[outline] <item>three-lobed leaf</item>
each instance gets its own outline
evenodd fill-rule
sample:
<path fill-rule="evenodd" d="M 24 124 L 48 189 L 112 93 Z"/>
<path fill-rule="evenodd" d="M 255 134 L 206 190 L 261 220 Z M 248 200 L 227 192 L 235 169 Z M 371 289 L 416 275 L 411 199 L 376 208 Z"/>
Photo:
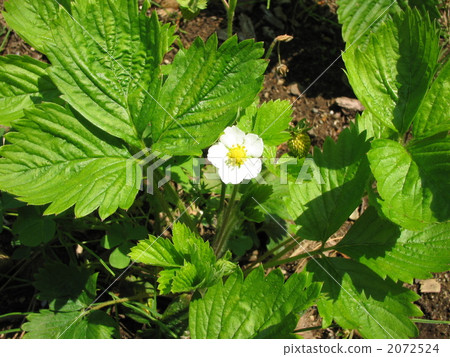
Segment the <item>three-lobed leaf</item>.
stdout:
<path fill-rule="evenodd" d="M 46 214 L 57 214 L 75 205 L 75 215 L 79 217 L 84 216 L 99 208 L 99 213 L 102 218 L 108 217 L 120 207 L 126 209 L 130 207 L 138 191 L 141 173 L 138 163 L 130 159 L 131 155 L 123 146 L 122 142 L 102 132 L 69 110 L 55 104 L 45 103 L 25 112 L 25 118 L 14 121 L 13 126 L 17 131 L 7 133 L 6 138 L 10 144 L 0 148 L 0 152 L 3 157 L 0 161 L 0 188 L 18 196 L 20 200 L 36 205 L 50 204 L 45 211 Z"/>
<path fill-rule="evenodd" d="M 185 292 L 211 286 L 215 284 L 224 276 L 230 275 L 236 266 L 228 260 L 231 256 L 227 255 L 223 258 L 218 260 L 209 244 L 192 232 L 184 225 L 176 222 L 173 226 L 173 233 L 172 242 L 166 238 L 150 236 L 149 239 L 140 241 L 135 247 L 132 247 L 129 256 L 135 261 L 146 264 L 165 268 L 165 270 L 161 271 L 158 279 L 159 289 L 162 294 Z"/>

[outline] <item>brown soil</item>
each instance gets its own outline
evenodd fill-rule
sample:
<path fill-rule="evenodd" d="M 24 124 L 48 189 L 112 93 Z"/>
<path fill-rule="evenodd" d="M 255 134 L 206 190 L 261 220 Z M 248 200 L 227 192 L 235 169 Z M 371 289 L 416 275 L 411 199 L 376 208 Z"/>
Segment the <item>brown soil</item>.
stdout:
<path fill-rule="evenodd" d="M 256 37 L 257 41 L 264 41 L 266 48 L 277 35 L 288 34 L 295 37 L 291 42 L 281 44 L 279 52 L 281 63 L 278 63 L 276 47 L 272 54 L 263 89 L 260 95 L 262 101 L 281 99 L 289 100 L 293 105 L 293 124 L 305 117 L 312 128 L 309 132 L 312 138 L 312 144 L 321 147 L 327 135 L 336 139 L 341 131 L 355 118 L 356 110 L 341 108 L 335 103 L 338 97 L 355 97 L 347 82 L 343 71 L 344 65 L 339 55 L 344 48 L 340 33 L 340 27 L 337 22 L 335 1 L 304 1 L 305 5 L 301 6 L 301 1 L 292 1 L 280 1 L 281 6 L 274 2 L 270 10 L 264 10 L 264 2 L 241 1 L 242 5 L 238 7 L 236 18 L 236 30 L 240 38 Z M 209 7 L 196 18 L 190 21 L 183 20 L 173 0 L 160 0 L 165 9 L 159 9 L 158 13 L 162 19 L 179 25 L 178 34 L 184 46 L 188 46 L 198 36 L 205 39 L 216 31 L 223 40 L 226 24 L 226 15 L 219 1 L 210 1 Z M 423 319 L 450 321 L 450 306 L 449 301 L 450 273 L 434 274 L 441 285 L 441 293 L 423 293 L 417 304 L 424 313 Z M 11 290 L 7 293 L 11 296 L 8 301 L 1 299 L 9 308 L 3 312 L 19 311 L 30 311 L 36 303 L 33 289 L 29 288 L 17 294 Z M 12 32 L 1 55 L 15 54 L 32 56 L 37 59 L 46 61 L 45 57 L 23 42 L 19 36 Z M 421 338 L 450 338 L 450 326 L 442 324 L 418 324 Z M 348 337 L 349 332 L 335 327 L 323 330 L 309 331 L 301 334 L 307 338 L 337 338 Z M 315 308 L 310 308 L 299 322 L 298 329 L 320 326 L 321 320 Z M 288 275 L 298 270 L 304 261 L 282 267 Z M 279 64 L 286 65 L 289 70 L 285 77 L 276 71 Z M 336 237 L 343 236 L 352 223 L 348 221 L 345 226 L 337 233 Z M 420 294 L 419 283 L 409 287 Z M 5 22 L 0 13 L 0 35 Z M 2 325 L 2 330 L 17 327 L 16 323 L 9 326 Z M 177 49 L 173 53 L 168 55 L 165 61 L 169 63 Z M 4 0 L 0 0 L 0 9 L 3 10 Z M 0 38 L 1 44 L 7 34 L 2 34 Z"/>

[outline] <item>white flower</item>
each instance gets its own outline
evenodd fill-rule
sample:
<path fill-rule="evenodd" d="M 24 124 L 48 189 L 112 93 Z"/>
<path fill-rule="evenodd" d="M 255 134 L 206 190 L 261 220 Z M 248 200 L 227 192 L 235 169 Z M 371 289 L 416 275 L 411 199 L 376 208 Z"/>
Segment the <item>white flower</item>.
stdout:
<path fill-rule="evenodd" d="M 257 176 L 261 172 L 262 163 L 260 158 L 263 152 L 263 141 L 257 134 L 246 134 L 235 126 L 225 128 L 224 134 L 220 138 L 218 143 L 214 145 L 209 149 L 207 158 L 218 170 L 218 174 L 224 183 L 238 184 L 247 179 L 251 179 Z"/>

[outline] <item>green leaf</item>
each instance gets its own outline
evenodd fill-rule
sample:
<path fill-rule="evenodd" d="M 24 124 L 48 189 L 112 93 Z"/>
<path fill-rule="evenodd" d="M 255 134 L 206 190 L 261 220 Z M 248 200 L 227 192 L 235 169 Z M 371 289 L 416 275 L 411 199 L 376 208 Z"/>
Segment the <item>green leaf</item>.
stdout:
<path fill-rule="evenodd" d="M 441 272 L 449 269 L 450 255 L 450 241 L 447 236 L 450 229 L 449 223 L 431 225 L 418 232 L 401 229 L 396 225 L 384 219 L 380 218 L 374 208 L 369 207 L 353 226 L 344 238 L 334 248 L 366 265 L 383 278 L 388 276 L 395 281 L 400 280 L 413 284 L 413 278 L 424 279 L 432 277 L 431 272 Z"/>
<path fill-rule="evenodd" d="M 131 145 L 143 149 L 142 135 L 149 125 L 150 118 L 161 84 L 160 65 L 165 54 L 174 40 L 174 27 L 167 25 L 161 26 L 155 13 L 150 17 L 145 16 L 146 8 L 139 12 L 137 0 L 127 0 L 94 2 L 87 0 L 79 0 L 72 4 L 72 18 L 66 11 L 60 11 L 58 19 L 50 28 L 49 34 L 53 39 L 44 50 L 52 64 L 49 70 L 50 76 L 63 94 L 63 98 L 88 120 L 111 135 L 121 138 Z"/>
<path fill-rule="evenodd" d="M 278 100 L 274 101 L 265 102 L 258 107 L 254 104 L 246 109 L 245 114 L 239 119 L 238 126 L 243 131 L 256 134 L 262 138 L 265 145 L 273 146 L 278 145 L 286 141 L 291 137 L 287 130 L 292 119 L 292 114 L 293 110 L 290 102 L 285 100 L 282 101 Z"/>
<path fill-rule="evenodd" d="M 389 139 L 398 138 L 398 133 L 387 126 L 386 126 L 375 116 L 367 109 L 361 115 L 357 115 L 355 119 L 355 124 L 359 133 L 366 131 L 366 135 L 367 139 L 373 138 L 377 139 L 381 138 L 386 139 L 391 138 Z"/>
<path fill-rule="evenodd" d="M 309 274 L 294 274 L 284 283 L 284 277 L 280 270 L 274 270 L 265 277 L 263 269 L 259 267 L 250 273 L 248 277 L 244 280 L 242 271 L 239 269 L 229 277 L 225 283 L 220 282 L 209 288 L 203 298 L 198 298 L 191 301 L 189 313 L 189 328 L 192 338 L 284 338 L 291 337 L 297 323 L 299 314 L 314 303 L 320 293 L 320 284 L 311 283 Z"/>
<path fill-rule="evenodd" d="M 59 4 L 63 5 L 66 10 L 70 11 L 70 0 L 41 0 L 37 1 L 33 0 L 9 0 L 4 2 L 5 12 L 2 13 L 9 26 L 27 42 L 38 51 L 43 52 L 46 44 L 51 41 L 48 30 L 52 26 L 53 22 L 56 17 L 58 12 Z"/>
<path fill-rule="evenodd" d="M 188 20 L 192 19 L 197 16 L 200 11 L 201 10 L 206 9 L 207 5 L 207 0 L 177 0 L 180 6 L 183 17 L 187 19 Z"/>
<path fill-rule="evenodd" d="M 106 235 L 102 239 L 100 243 L 102 247 L 106 249 L 110 249 L 114 248 L 128 240 L 139 240 L 147 238 L 147 231 L 146 227 L 142 226 L 134 226 L 128 223 L 114 223 L 109 226 Z"/>
<path fill-rule="evenodd" d="M 228 126 L 235 120 L 239 109 L 244 108 L 252 103 L 262 86 L 263 74 L 267 64 L 261 57 L 264 51 L 261 43 L 256 43 L 252 40 L 238 42 L 235 36 L 227 40 L 217 49 L 217 35 L 212 35 L 205 43 L 198 37 L 188 50 L 180 50 L 174 58 L 173 67 L 163 86 L 158 100 L 161 106 L 155 107 L 151 117 L 151 136 L 154 142 L 153 149 L 172 155 L 195 155 L 200 154 L 200 150 L 211 145 L 223 131 Z"/>
<path fill-rule="evenodd" d="M 5 138 L 13 145 L 6 145 L 0 148 L 0 153 L 4 158 L 0 159 L 0 188 L 17 196 L 22 200 L 35 205 L 52 204 L 46 209 L 45 214 L 57 214 L 75 205 L 75 215 L 79 217 L 84 216 L 98 208 L 102 220 L 116 211 L 118 207 L 125 209 L 130 207 L 137 193 L 141 179 L 141 171 L 137 162 L 130 160 L 131 154 L 123 147 L 123 143 L 102 132 L 69 110 L 55 104 L 45 103 L 25 112 L 25 119 L 16 120 L 13 125 L 17 132 L 9 132 Z"/>
<path fill-rule="evenodd" d="M 441 17 L 438 7 L 440 4 L 439 0 L 408 0 L 408 5 L 411 7 L 415 7 L 424 14 L 428 14 L 432 20 L 437 19 Z M 407 4 L 402 4 L 402 2 L 406 2 L 406 0 L 403 0 L 399 1 L 401 6 L 405 9 L 406 5 Z"/>
<path fill-rule="evenodd" d="M 432 84 L 419 108 L 415 118 L 414 117 L 413 133 L 414 137 L 421 138 L 434 135 L 441 132 L 450 130 L 450 118 L 448 114 L 450 111 L 450 104 L 448 98 L 450 98 L 450 61 L 447 61 L 441 70 L 438 76 Z"/>
<path fill-rule="evenodd" d="M 379 201 L 383 212 L 391 221 L 411 230 L 421 230 L 431 223 L 447 221 L 450 215 L 448 202 L 450 201 L 450 185 L 447 180 L 450 175 L 450 139 L 447 137 L 442 139 L 433 137 L 412 143 L 406 148 L 394 141 L 383 139 L 379 139 L 372 142 L 372 147 L 368 154 L 372 172 L 377 182 L 377 188 L 382 200 Z"/>
<path fill-rule="evenodd" d="M 337 11 L 339 23 L 342 24 L 342 36 L 348 47 L 357 43 L 361 44 L 366 42 L 368 37 L 371 33 L 376 32 L 382 22 L 391 14 L 398 12 L 400 8 L 395 0 L 338 0 L 338 11 Z"/>
<path fill-rule="evenodd" d="M 46 71 L 48 64 L 36 60 L 27 56 L 22 56 L 10 55 L 0 57 L 0 124 L 10 126 L 13 119 L 23 118 L 23 110 L 28 109 L 43 101 L 51 102 L 56 100 L 60 93 L 50 79 Z"/>
<path fill-rule="evenodd" d="M 57 306 L 54 307 L 58 310 L 61 305 L 69 300 L 75 301 L 78 300 L 86 307 L 94 300 L 96 291 L 97 273 L 93 274 L 91 270 L 71 265 L 67 265 L 57 262 L 48 262 L 35 276 L 35 281 L 34 285 L 39 292 L 38 299 L 42 301 L 50 301 L 58 300 Z"/>
<path fill-rule="evenodd" d="M 42 310 L 38 313 L 33 313 L 27 316 L 28 321 L 21 327 L 27 332 L 24 337 L 28 339 L 54 339 L 58 338 L 67 339 L 106 339 L 118 337 L 119 331 L 118 324 L 109 316 L 105 312 L 97 310 L 88 313 L 88 315 L 80 318 L 81 313 L 77 311 L 63 312 L 56 313 L 49 310 Z"/>
<path fill-rule="evenodd" d="M 335 144 L 330 137 L 325 141 L 322 153 L 315 147 L 314 154 L 314 162 L 320 173 L 321 178 L 314 177 L 311 181 L 307 181 L 295 183 L 290 183 L 290 193 L 291 199 L 288 203 L 288 209 L 296 224 L 300 226 L 298 233 L 302 238 L 320 241 L 326 241 L 333 233 L 337 231 L 354 210 L 360 203 L 370 173 L 366 157 L 370 145 L 365 140 L 365 135 L 357 133 L 356 128 L 343 130 Z"/>
<path fill-rule="evenodd" d="M 160 276 L 158 280 L 160 290 L 162 294 L 184 292 L 207 287 L 214 285 L 224 276 L 231 274 L 235 268 L 235 264 L 229 262 L 230 256 L 226 254 L 222 259 L 217 260 L 213 251 L 209 244 L 192 232 L 184 225 L 176 222 L 173 226 L 173 243 L 168 239 L 150 236 L 147 240 L 140 241 L 137 246 L 133 247 L 129 255 L 133 260 L 142 263 L 162 267 L 167 269 L 160 272 Z"/>
<path fill-rule="evenodd" d="M 180 267 L 183 265 L 183 257 L 175 248 L 169 239 L 159 237 L 149 236 L 149 239 L 140 241 L 135 247 L 132 247 L 129 255 L 132 260 L 149 265 L 159 266 L 167 268 Z"/>
<path fill-rule="evenodd" d="M 440 54 L 439 37 L 436 29 L 436 25 L 431 23 L 428 17 L 421 16 L 418 11 L 409 11 L 381 25 L 377 32 L 370 37 L 367 47 L 363 49 L 356 48 L 346 52 L 343 56 L 347 68 L 349 80 L 358 98 L 366 108 L 386 126 L 403 134 L 408 130 L 435 73 Z"/>
<path fill-rule="evenodd" d="M 351 260 L 340 258 L 323 258 L 310 261 L 306 267 L 307 271 L 313 273 L 313 281 L 323 282 L 322 295 L 318 303 L 319 312 L 323 319 L 323 326 L 327 326 L 334 320 L 342 327 L 346 329 L 357 329 L 364 338 L 405 338 L 417 336 L 418 330 L 409 318 L 413 316 L 422 316 L 421 311 L 412 302 L 418 299 L 418 295 L 387 278 L 383 279 L 364 265 Z"/>
<path fill-rule="evenodd" d="M 35 207 L 24 207 L 19 210 L 19 216 L 13 226 L 13 233 L 18 235 L 21 243 L 27 246 L 34 247 L 44 243 L 50 242 L 54 237 L 56 230 L 56 224 L 52 217 L 43 217 L 42 212 Z"/>
<path fill-rule="evenodd" d="M 114 249 L 114 250 L 110 255 L 109 259 L 109 263 L 115 268 L 119 269 L 123 269 L 127 267 L 131 261 L 128 255 L 130 252 L 130 250 L 133 245 L 131 242 L 125 242 Z"/>

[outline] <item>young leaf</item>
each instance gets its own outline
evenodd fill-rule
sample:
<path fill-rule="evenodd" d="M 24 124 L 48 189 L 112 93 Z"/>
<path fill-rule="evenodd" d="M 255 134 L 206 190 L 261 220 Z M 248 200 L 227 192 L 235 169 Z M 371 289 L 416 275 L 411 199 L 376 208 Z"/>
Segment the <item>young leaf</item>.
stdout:
<path fill-rule="evenodd" d="M 343 130 L 336 143 L 329 138 L 325 141 L 322 152 L 316 149 L 314 151 L 314 162 L 320 173 L 321 178 L 314 177 L 312 180 L 299 183 L 290 183 L 290 192 L 291 198 L 288 209 L 296 224 L 300 226 L 298 233 L 304 238 L 312 240 L 325 241 L 340 227 L 359 204 L 370 172 L 367 160 L 365 155 L 369 148 L 369 144 L 365 140 L 365 135 L 357 133 L 356 128 Z"/>
<path fill-rule="evenodd" d="M 284 283 L 284 277 L 280 270 L 274 270 L 265 277 L 263 269 L 259 267 L 250 273 L 244 281 L 242 270 L 238 269 L 227 280 L 224 284 L 221 282 L 209 288 L 204 297 L 192 300 L 189 312 L 189 328 L 192 338 L 284 338 L 291 337 L 297 323 L 299 314 L 314 303 L 320 292 L 320 284 L 311 283 L 309 274 L 294 274 Z"/>
<path fill-rule="evenodd" d="M 313 280 L 317 282 L 323 282 L 322 295 L 318 303 L 319 312 L 323 319 L 323 326 L 327 326 L 334 320 L 342 327 L 348 329 L 357 329 L 364 338 L 405 338 L 417 336 L 417 327 L 410 321 L 410 316 L 422 316 L 421 311 L 412 303 L 420 297 L 416 294 L 387 278 L 384 280 L 364 265 L 348 259 L 338 258 L 323 258 L 308 262 L 306 269 L 313 274 Z"/>
<path fill-rule="evenodd" d="M 214 252 L 207 242 L 190 231 L 187 227 L 180 223 L 173 224 L 173 244 L 169 239 L 151 236 L 146 240 L 140 241 L 137 246 L 133 247 L 129 255 L 133 260 L 141 263 L 167 268 L 161 272 L 158 281 L 160 290 L 162 294 L 186 292 L 211 286 L 215 284 L 224 276 L 231 274 L 236 265 L 228 261 L 231 256 L 227 255 L 222 259 L 216 260 Z"/>
<path fill-rule="evenodd" d="M 421 138 L 434 135 L 440 132 L 446 132 L 450 130 L 450 118 L 449 114 L 450 110 L 450 104 L 448 98 L 450 98 L 450 61 L 447 61 L 441 70 L 438 76 L 434 81 L 431 86 L 419 108 L 415 118 L 414 117 L 413 134 L 415 138 Z"/>
<path fill-rule="evenodd" d="M 96 2 L 85 0 L 78 0 L 72 4 L 72 17 L 65 11 L 60 11 L 58 19 L 50 28 L 54 41 L 49 43 L 44 51 L 52 64 L 49 70 L 50 76 L 63 94 L 64 99 L 88 120 L 111 135 L 121 138 L 131 145 L 139 148 L 143 148 L 142 135 L 148 126 L 151 115 L 147 106 L 153 107 L 161 84 L 159 65 L 174 39 L 174 28 L 167 25 L 161 26 L 155 14 L 147 18 L 145 8 L 139 13 L 137 0 L 104 1 Z"/>
<path fill-rule="evenodd" d="M 374 208 L 369 207 L 353 226 L 344 238 L 334 248 L 366 265 L 383 278 L 388 276 L 395 281 L 401 280 L 412 284 L 414 278 L 425 279 L 432 277 L 431 272 L 439 272 L 448 270 L 450 258 L 450 242 L 448 235 L 450 224 L 446 223 L 430 225 L 418 232 L 401 229 L 396 225 L 387 220 L 380 218 Z"/>
<path fill-rule="evenodd" d="M 70 12 L 71 0 L 41 0 L 37 1 L 33 0 L 9 0 L 4 2 L 4 6 L 6 11 L 2 13 L 9 26 L 23 38 L 27 42 L 38 51 L 44 52 L 45 45 L 51 41 L 48 29 L 52 27 L 53 22 L 58 13 L 58 8 L 62 5 L 66 10 Z"/>
<path fill-rule="evenodd" d="M 448 204 L 450 200 L 450 187 L 448 181 L 450 174 L 450 141 L 449 137 L 441 139 L 433 137 L 412 143 L 406 148 L 394 141 L 383 139 L 379 139 L 372 142 L 372 147 L 368 154 L 371 168 L 374 176 L 377 181 L 377 188 L 381 198 L 380 202 L 383 212 L 391 221 L 411 230 L 420 230 L 432 223 L 449 220 L 450 212 Z"/>
<path fill-rule="evenodd" d="M 439 38 L 435 24 L 432 24 L 427 16 L 422 16 L 416 10 L 407 12 L 381 25 L 377 32 L 370 37 L 367 47 L 363 49 L 356 48 L 346 52 L 343 56 L 347 68 L 349 80 L 357 96 L 364 106 L 386 126 L 403 134 L 408 130 L 435 73 L 440 53 Z"/>
<path fill-rule="evenodd" d="M 55 312 L 48 310 L 42 310 L 38 313 L 33 313 L 27 316 L 28 321 L 22 327 L 26 333 L 24 338 L 31 339 L 54 339 L 58 338 L 67 339 L 106 339 L 118 337 L 119 331 L 118 324 L 109 316 L 105 312 L 96 310 L 88 313 L 87 316 L 79 317 L 81 313 L 79 311 Z"/>
<path fill-rule="evenodd" d="M 35 105 L 43 101 L 51 102 L 56 100 L 60 94 L 56 87 L 51 81 L 46 71 L 48 67 L 46 63 L 38 61 L 28 56 L 22 56 L 11 55 L 0 57 L 0 124 L 10 126 L 13 119 L 23 118 L 23 110 L 31 108 Z"/>
<path fill-rule="evenodd" d="M 291 137 L 287 130 L 292 119 L 292 107 L 290 101 L 275 101 L 265 102 L 258 107 L 254 104 L 246 109 L 245 114 L 239 119 L 238 126 L 241 130 L 258 135 L 263 139 L 265 145 L 273 146 L 278 145 L 286 141 Z"/>
<path fill-rule="evenodd" d="M 252 40 L 248 40 L 238 43 L 237 37 L 233 37 L 226 41 L 217 49 L 217 35 L 212 35 L 205 43 L 198 37 L 188 50 L 180 50 L 174 58 L 172 70 L 164 84 L 158 99 L 161 106 L 156 107 L 151 117 L 151 136 L 154 142 L 153 149 L 173 155 L 199 154 L 201 149 L 211 145 L 219 136 L 225 128 L 235 120 L 239 109 L 244 108 L 253 102 L 262 85 L 263 74 L 267 64 L 261 57 L 264 51 L 261 43 L 256 43 Z"/>
<path fill-rule="evenodd" d="M 7 141 L 13 144 L 0 147 L 0 153 L 4 158 L 0 159 L 0 188 L 17 196 L 22 200 L 35 205 L 52 204 L 46 209 L 45 214 L 58 214 L 75 204 L 75 215 L 79 217 L 84 216 L 99 208 L 99 215 L 104 219 L 116 211 L 118 207 L 125 209 L 130 207 L 137 193 L 141 179 L 141 173 L 138 163 L 130 160 L 131 154 L 124 148 L 122 143 L 97 129 L 80 117 L 75 117 L 71 111 L 55 104 L 45 103 L 25 112 L 25 119 L 16 120 L 13 125 L 17 132 L 11 132 L 6 135 Z"/>

